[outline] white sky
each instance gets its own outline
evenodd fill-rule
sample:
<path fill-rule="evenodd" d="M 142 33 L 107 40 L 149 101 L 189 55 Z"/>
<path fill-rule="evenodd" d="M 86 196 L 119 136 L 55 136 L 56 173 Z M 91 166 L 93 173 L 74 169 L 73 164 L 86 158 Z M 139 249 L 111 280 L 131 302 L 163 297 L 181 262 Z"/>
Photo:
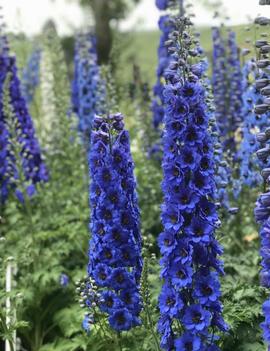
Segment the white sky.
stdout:
<path fill-rule="evenodd" d="M 53 1 L 49 0 L 0 0 L 3 10 L 2 10 L 8 29 L 17 32 L 21 30 L 28 34 L 34 34 L 39 32 L 46 19 L 51 18 L 55 20 L 60 34 L 67 34 L 72 32 L 76 28 L 80 28 L 82 24 L 91 21 L 73 1 L 57 0 Z M 137 7 L 121 25 L 122 29 L 155 29 L 160 12 L 155 8 L 155 0 L 143 0 Z M 258 6 L 259 0 L 224 0 L 232 24 L 238 24 L 247 22 L 247 15 L 253 18 L 259 13 L 270 16 L 270 6 Z M 196 24 L 208 25 L 212 23 L 212 17 L 210 12 L 205 10 L 199 5 L 194 6 L 196 17 Z M 198 3 L 198 0 L 193 0 L 193 3 Z"/>

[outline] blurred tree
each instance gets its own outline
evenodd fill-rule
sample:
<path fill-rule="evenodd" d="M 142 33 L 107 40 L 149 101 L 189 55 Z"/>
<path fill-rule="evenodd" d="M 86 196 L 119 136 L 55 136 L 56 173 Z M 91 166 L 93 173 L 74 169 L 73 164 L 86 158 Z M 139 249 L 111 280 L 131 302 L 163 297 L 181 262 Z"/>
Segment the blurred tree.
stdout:
<path fill-rule="evenodd" d="M 79 0 L 83 6 L 90 6 L 92 11 L 95 22 L 95 27 L 97 39 L 97 47 L 99 62 L 102 63 L 107 63 L 109 59 L 110 52 L 112 45 L 112 30 L 111 23 L 113 19 L 117 21 L 125 17 L 132 4 L 136 4 L 140 2 L 140 0 Z"/>

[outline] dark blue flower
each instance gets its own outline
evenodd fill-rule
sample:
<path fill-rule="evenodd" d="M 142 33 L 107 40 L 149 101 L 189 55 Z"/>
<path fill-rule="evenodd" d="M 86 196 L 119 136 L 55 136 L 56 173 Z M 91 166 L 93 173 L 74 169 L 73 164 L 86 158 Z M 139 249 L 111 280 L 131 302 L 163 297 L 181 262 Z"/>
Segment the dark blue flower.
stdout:
<path fill-rule="evenodd" d="M 211 319 L 211 315 L 209 311 L 204 309 L 199 305 L 195 305 L 188 306 L 185 311 L 185 313 L 183 317 L 183 323 L 186 329 L 191 331 L 196 330 L 194 331 L 200 332 L 209 327 Z"/>
<path fill-rule="evenodd" d="M 182 300 L 173 288 L 168 285 L 164 285 L 160 294 L 159 299 L 159 303 L 160 307 L 168 316 L 173 317 L 178 316 L 184 305 Z"/>
<path fill-rule="evenodd" d="M 117 295 L 113 292 L 104 290 L 101 294 L 101 295 L 99 303 L 100 310 L 104 312 L 110 313 L 114 310 L 122 307 L 122 305 L 121 301 Z"/>
<path fill-rule="evenodd" d="M 89 159 L 91 179 L 90 192 L 91 218 L 90 228 L 92 235 L 89 247 L 89 255 L 88 274 L 94 281 L 100 294 L 99 307 L 108 316 L 111 327 L 119 331 L 126 330 L 139 324 L 139 315 L 142 307 L 139 292 L 142 267 L 141 246 L 141 239 L 139 225 L 139 212 L 136 191 L 136 184 L 133 173 L 134 167 L 131 155 L 128 133 L 124 130 L 123 117 L 120 113 L 102 118 L 96 116 L 93 125 L 90 155 Z"/>
<path fill-rule="evenodd" d="M 176 351 L 200 351 L 202 345 L 201 340 L 199 337 L 195 336 L 195 338 L 192 334 L 188 333 L 185 333 L 179 338 L 175 340 L 175 345 Z"/>
<path fill-rule="evenodd" d="M 198 276 L 198 278 L 195 283 L 195 287 L 194 296 L 196 298 L 203 304 L 205 304 L 209 302 L 214 302 L 218 300 L 221 294 L 220 291 L 220 286 L 217 275 L 213 273 L 210 274 L 206 276 Z"/>
<path fill-rule="evenodd" d="M 109 320 L 110 326 L 117 331 L 126 331 L 130 329 L 131 329 L 131 327 L 139 324 L 139 320 L 134 320 L 134 318 L 130 312 L 125 308 L 120 308 L 122 309 L 117 309 L 110 315 Z"/>
<path fill-rule="evenodd" d="M 22 86 L 18 75 L 16 63 L 16 58 L 10 54 L 7 46 L 1 43 L 0 54 L 1 73 L 0 78 L 0 157 L 1 164 L 0 169 L 0 197 L 1 204 L 6 201 L 9 193 L 13 192 L 22 204 L 25 196 L 32 197 L 36 192 L 36 184 L 48 181 L 48 173 L 46 168 L 44 162 L 32 119 L 29 113 L 26 102 L 22 94 Z M 9 96 L 9 107 L 12 112 L 12 115 L 8 121 L 4 109 L 3 101 L 4 85 Z M 18 150 L 14 153 L 14 145 L 17 145 Z"/>

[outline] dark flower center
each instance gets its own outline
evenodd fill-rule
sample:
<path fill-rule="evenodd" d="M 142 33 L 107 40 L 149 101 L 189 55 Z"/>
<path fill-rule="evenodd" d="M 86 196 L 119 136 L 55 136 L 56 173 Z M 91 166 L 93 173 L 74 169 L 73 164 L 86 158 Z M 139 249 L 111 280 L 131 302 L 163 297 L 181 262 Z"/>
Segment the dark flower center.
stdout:
<path fill-rule="evenodd" d="M 166 301 L 166 305 L 169 306 L 173 306 L 175 303 L 175 299 L 171 297 L 167 297 Z"/>
<path fill-rule="evenodd" d="M 177 131 L 180 131 L 182 128 L 182 126 L 180 122 L 173 122 L 172 124 L 172 128 Z"/>
<path fill-rule="evenodd" d="M 181 258 L 182 257 L 187 257 L 188 255 L 188 251 L 186 249 L 182 248 L 180 251 Z"/>
<path fill-rule="evenodd" d="M 179 107 L 178 105 L 177 112 L 180 114 L 184 114 L 186 111 L 186 109 L 184 105 L 180 105 Z"/>
<path fill-rule="evenodd" d="M 203 159 L 201 162 L 201 167 L 204 171 L 205 170 L 209 168 L 209 163 L 207 159 Z"/>
<path fill-rule="evenodd" d="M 191 164 L 194 160 L 194 158 L 192 154 L 190 153 L 184 155 L 184 159 L 185 163 Z"/>
<path fill-rule="evenodd" d="M 103 174 L 103 177 L 104 181 L 110 181 L 111 179 L 111 175 L 109 171 L 105 171 Z"/>
<path fill-rule="evenodd" d="M 170 215 L 170 218 L 171 222 L 175 224 L 176 222 L 177 224 L 177 216 L 175 215 Z"/>
<path fill-rule="evenodd" d="M 122 224 L 124 225 L 128 225 L 129 223 L 129 218 L 127 214 L 123 214 L 125 215 L 122 215 Z"/>
<path fill-rule="evenodd" d="M 125 318 L 123 314 L 119 314 L 121 315 L 117 316 L 117 319 L 116 317 L 118 324 L 120 324 L 121 325 L 125 323 Z"/>
<path fill-rule="evenodd" d="M 186 96 L 190 97 L 194 95 L 194 91 L 193 88 L 187 88 L 185 91 L 185 96 Z"/>
<path fill-rule="evenodd" d="M 117 241 L 120 241 L 121 239 L 121 235 L 118 231 L 114 231 L 116 232 L 113 232 L 113 239 Z"/>
<path fill-rule="evenodd" d="M 112 258 L 112 254 L 111 251 L 107 250 L 106 249 L 105 256 L 106 258 L 111 259 Z"/>
<path fill-rule="evenodd" d="M 122 283 L 124 281 L 124 277 L 122 273 L 120 273 L 116 276 L 116 280 L 118 283 Z"/>
<path fill-rule="evenodd" d="M 173 172 L 173 176 L 177 177 L 178 176 L 180 175 L 180 172 L 178 168 L 176 167 L 174 167 L 173 170 L 172 174 Z"/>
<path fill-rule="evenodd" d="M 193 351 L 193 346 L 192 342 L 186 342 L 185 345 L 185 350 L 188 351 Z"/>
<path fill-rule="evenodd" d="M 117 194 L 111 194 L 109 197 L 110 201 L 113 203 L 117 203 L 118 202 L 118 198 Z"/>
<path fill-rule="evenodd" d="M 179 270 L 176 275 L 177 275 L 178 278 L 183 279 L 187 276 L 186 275 L 184 271 L 183 270 Z"/>
<path fill-rule="evenodd" d="M 204 145 L 203 148 L 203 152 L 206 153 L 209 151 L 209 146 L 208 145 Z"/>
<path fill-rule="evenodd" d="M 127 304 L 131 304 L 132 302 L 131 296 L 128 294 L 126 294 L 124 300 Z"/>
<path fill-rule="evenodd" d="M 196 134 L 195 130 L 190 130 L 187 134 L 186 138 L 187 138 L 188 141 L 193 141 L 195 140 L 197 135 Z"/>
<path fill-rule="evenodd" d="M 105 210 L 104 213 L 104 218 L 110 220 L 108 219 L 112 219 L 112 215 L 111 211 L 107 210 Z"/>
<path fill-rule="evenodd" d="M 196 312 L 192 318 L 192 321 L 197 324 L 200 323 L 201 319 L 201 313 L 198 312 L 197 314 Z"/>
<path fill-rule="evenodd" d="M 170 246 L 170 242 L 171 243 L 169 239 L 164 239 L 164 242 L 165 246 Z"/>
<path fill-rule="evenodd" d="M 102 227 L 98 230 L 98 234 L 102 236 L 105 234 L 105 231 L 103 227 Z"/>
<path fill-rule="evenodd" d="M 126 251 L 124 252 L 123 253 L 123 257 L 125 260 L 129 260 L 130 258 L 130 254 Z"/>
<path fill-rule="evenodd" d="M 189 197 L 185 194 L 186 195 L 182 195 L 180 199 L 183 204 L 188 204 L 189 202 Z"/>
<path fill-rule="evenodd" d="M 106 306 L 110 308 L 113 306 L 114 302 L 113 303 L 113 298 L 112 297 L 108 297 L 106 302 Z"/>
<path fill-rule="evenodd" d="M 119 163 L 123 160 L 122 159 L 121 155 L 118 154 L 114 156 L 114 160 L 118 163 Z"/>
<path fill-rule="evenodd" d="M 104 272 L 100 272 L 102 273 L 99 273 L 99 277 L 101 280 L 105 280 L 107 277 L 107 276 Z"/>
<path fill-rule="evenodd" d="M 202 228 L 198 228 L 200 227 L 194 229 L 194 231 L 195 235 L 198 236 L 202 236 L 203 235 L 203 231 Z"/>
<path fill-rule="evenodd" d="M 202 288 L 203 293 L 208 296 L 210 296 L 212 293 L 212 288 L 207 285 L 204 285 Z"/>

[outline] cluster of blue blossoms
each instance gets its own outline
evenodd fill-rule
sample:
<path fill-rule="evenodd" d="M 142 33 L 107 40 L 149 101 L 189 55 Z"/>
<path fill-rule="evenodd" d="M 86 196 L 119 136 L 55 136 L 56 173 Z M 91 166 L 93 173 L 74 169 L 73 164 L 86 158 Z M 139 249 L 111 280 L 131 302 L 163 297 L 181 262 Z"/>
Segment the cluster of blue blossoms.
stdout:
<path fill-rule="evenodd" d="M 159 27 L 162 33 L 160 38 L 160 42 L 158 50 L 158 65 L 156 75 L 157 73 L 157 81 L 155 85 L 153 90 L 154 94 L 154 98 L 152 103 L 153 121 L 153 126 L 157 129 L 163 121 L 164 117 L 164 94 L 163 96 L 164 88 L 164 74 L 169 65 L 171 59 L 165 43 L 166 43 L 169 38 L 169 35 L 174 29 L 169 15 L 165 15 L 160 17 L 159 22 Z"/>
<path fill-rule="evenodd" d="M 228 52 L 227 52 L 223 36 L 220 28 L 215 27 L 212 32 L 213 40 L 213 89 L 216 111 L 216 117 L 222 140 L 224 146 L 224 150 L 229 150 L 231 155 L 235 154 L 236 150 L 236 145 L 235 134 L 241 126 L 243 121 L 242 106 L 242 96 L 243 92 L 242 75 L 241 67 L 238 52 L 235 33 L 230 31 L 228 35 Z"/>
<path fill-rule="evenodd" d="M 33 100 L 35 92 L 35 90 L 39 84 L 40 76 L 39 78 L 40 72 L 40 71 L 41 49 L 36 48 L 38 49 L 34 49 L 28 60 L 28 61 L 22 73 L 22 93 L 28 105 L 30 105 Z"/>
<path fill-rule="evenodd" d="M 221 137 L 224 138 L 227 134 L 229 127 L 226 116 L 227 115 L 226 108 L 226 100 L 225 98 L 227 93 L 226 84 L 226 50 L 224 41 L 221 33 L 221 29 L 217 27 L 212 28 L 213 52 L 213 73 L 212 84 L 214 97 L 215 107 L 215 115 L 220 133 Z"/>
<path fill-rule="evenodd" d="M 24 98 L 21 91 L 21 84 L 18 75 L 15 57 L 11 56 L 7 45 L 5 37 L 1 39 L 0 64 L 1 62 L 0 87 L 0 155 L 1 165 L 0 169 L 1 197 L 1 203 L 5 202 L 11 189 L 22 203 L 24 201 L 23 186 L 28 196 L 32 196 L 36 190 L 36 183 L 48 181 L 48 173 L 41 154 L 41 150 L 37 139 L 35 135 L 35 129 Z M 7 119 L 3 103 L 4 87 L 7 77 L 9 77 L 9 85 L 10 107 L 12 111 L 13 118 L 11 121 Z M 20 184 L 18 164 L 20 165 L 24 178 L 24 184 Z M 19 155 L 15 154 L 13 148 L 15 142 L 20 146 Z M 17 156 L 21 160 L 16 160 Z"/>
<path fill-rule="evenodd" d="M 261 174 L 264 182 L 264 191 L 258 198 L 255 209 L 255 217 L 260 226 L 261 247 L 260 251 L 262 259 L 261 263 L 262 269 L 260 274 L 261 278 L 261 284 L 268 289 L 270 288 L 270 204 L 270 192 L 269 188 L 270 180 L 270 166 L 269 162 L 270 150 L 270 128 L 266 127 L 269 123 L 270 105 L 269 107 L 270 97 L 269 77 L 263 72 L 263 76 L 256 77 L 255 87 L 261 97 L 255 106 L 254 111 L 257 118 L 260 119 L 262 115 L 266 115 L 266 120 L 268 123 L 261 128 L 261 132 L 257 136 L 257 140 L 259 147 L 257 155 L 262 166 Z M 262 37 L 257 40 L 255 45 L 258 50 L 257 55 L 258 59 L 257 66 L 262 72 L 267 71 L 269 75 L 269 43 L 267 39 L 267 34 L 262 35 Z M 264 338 L 267 344 L 268 350 L 270 349 L 270 297 L 263 303 L 263 312 L 265 320 L 261 325 Z M 254 23 L 264 26 L 270 23 L 269 19 L 265 17 L 257 17 Z M 269 1 L 260 1 L 260 4 L 269 5 Z"/>
<path fill-rule="evenodd" d="M 74 71 L 74 77 L 72 87 L 72 95 L 73 111 L 78 115 L 79 119 L 78 128 L 87 144 L 88 142 L 91 131 L 92 124 L 95 114 L 101 115 L 106 112 L 104 110 L 105 90 L 100 75 L 100 69 L 97 62 L 96 44 L 96 40 L 94 36 L 88 33 L 83 35 L 78 35 L 75 48 Z"/>
<path fill-rule="evenodd" d="M 237 44 L 236 39 L 236 35 L 234 31 L 230 31 L 228 35 L 228 46 L 229 50 L 227 62 L 228 62 L 227 71 L 228 76 L 227 78 L 227 82 L 229 90 L 228 95 L 228 108 L 226 117 L 228 122 L 230 126 L 229 131 L 229 138 L 226 138 L 225 147 L 231 150 L 232 155 L 237 149 L 235 135 L 236 132 L 239 131 L 242 125 L 243 119 L 242 107 L 243 103 L 242 99 L 243 91 L 243 86 L 242 73 L 241 66 L 239 58 L 239 53 Z"/>
<path fill-rule="evenodd" d="M 238 154 L 238 158 L 240 161 L 240 183 L 249 187 L 255 187 L 262 183 L 262 178 L 258 172 L 259 167 L 263 167 L 263 163 L 256 157 L 256 153 L 259 148 L 259 143 L 256 137 L 256 133 L 257 129 L 264 130 L 267 125 L 268 114 L 263 114 L 259 116 L 254 113 L 254 106 L 261 103 L 262 98 L 258 89 L 251 83 L 256 79 L 267 79 L 266 74 L 256 69 L 255 61 L 251 60 L 246 63 L 243 70 L 243 75 L 245 78 L 245 91 L 243 95 L 243 114 L 244 118 L 243 123 L 243 137 Z"/>
<path fill-rule="evenodd" d="M 124 128 L 123 117 L 120 113 L 101 118 L 96 116 L 93 123 L 93 129 L 91 139 L 91 150 L 89 158 L 91 181 L 90 192 L 91 222 L 90 227 L 92 235 L 90 242 L 88 271 L 90 282 L 87 286 L 89 292 L 86 304 L 89 308 L 97 305 L 101 311 L 108 315 L 110 326 L 117 331 L 128 330 L 133 327 L 140 324 L 139 315 L 141 308 L 141 301 L 139 291 L 139 285 L 142 268 L 141 245 L 141 238 L 139 226 L 139 212 L 136 191 L 136 185 L 133 172 L 134 166 L 130 151 L 129 134 Z M 91 282 L 91 278 L 97 288 L 98 294 L 91 294 Z"/>
<path fill-rule="evenodd" d="M 162 268 L 161 275 L 164 282 L 159 299 L 160 317 L 158 328 L 161 338 L 161 347 L 165 350 L 189 351 L 204 350 L 210 351 L 219 350 L 215 343 L 217 339 L 216 330 L 227 331 L 227 326 L 222 317 L 222 305 L 220 301 L 220 291 L 219 274 L 223 274 L 223 265 L 218 256 L 223 252 L 214 235 L 215 230 L 220 224 L 214 202 L 215 194 L 214 165 L 214 150 L 213 143 L 208 131 L 209 114 L 205 100 L 205 91 L 198 77 L 193 73 L 188 63 L 188 59 L 193 41 L 185 29 L 190 23 L 187 18 L 174 20 L 182 39 L 182 46 L 178 40 L 178 35 L 172 39 L 172 46 L 175 47 L 174 62 L 171 62 L 168 74 L 169 80 L 164 92 L 166 107 L 165 119 L 163 168 L 164 176 L 162 187 L 164 195 L 164 202 L 162 206 L 162 220 L 164 231 L 160 235 L 158 240 L 162 256 L 161 263 Z"/>

